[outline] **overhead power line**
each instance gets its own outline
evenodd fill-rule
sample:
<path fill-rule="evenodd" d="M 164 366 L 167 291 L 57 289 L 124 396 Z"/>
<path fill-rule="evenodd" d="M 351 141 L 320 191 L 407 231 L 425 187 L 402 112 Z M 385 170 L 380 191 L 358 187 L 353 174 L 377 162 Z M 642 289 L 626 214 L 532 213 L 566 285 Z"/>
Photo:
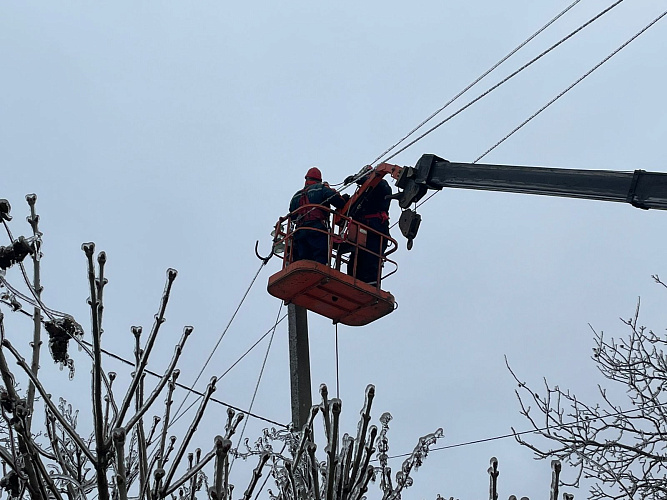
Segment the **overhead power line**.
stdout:
<path fill-rule="evenodd" d="M 257 381 L 249 407 L 249 411 L 252 411 L 267 362 L 270 351 L 273 344 L 275 333 L 283 307 L 283 302 L 281 301 L 279 310 L 276 319 L 266 351 L 259 373 Z M 247 426 L 248 420 L 246 419 L 244 423 L 240 434 L 237 441 L 237 449 L 241 445 Z M 236 457 L 233 457 L 230 466 L 230 474 L 235 462 Z"/>
<path fill-rule="evenodd" d="M 194 387 L 202 375 L 212 358 L 235 318 L 257 278 L 263 267 L 266 265 L 267 261 L 263 261 L 252 279 L 243 296 L 223 331 L 220 335 L 216 343 L 201 369 L 200 370 L 192 385 Z M 177 416 L 185 404 L 190 394 L 189 391 L 186 396 L 177 409 L 175 413 Z"/>
<path fill-rule="evenodd" d="M 217 377 L 219 381 L 225 376 L 242 360 L 256 347 L 260 344 L 260 342 L 270 334 L 274 332 L 277 325 L 281 323 L 289 315 L 285 314 L 277 320 L 275 324 L 256 341 L 251 347 L 247 349 L 245 353 L 240 356 L 227 370 Z M 189 404 L 188 407 L 183 410 L 179 413 L 175 413 L 175 418 L 171 421 L 170 426 L 178 420 L 193 407 L 197 403 L 198 399 Z"/>
<path fill-rule="evenodd" d="M 473 164 L 478 162 L 499 146 L 515 133 L 536 117 L 577 85 L 609 60 L 624 48 L 644 33 L 659 21 L 667 15 L 667 10 L 654 19 L 643 28 L 607 56 L 574 82 L 516 127 L 509 133 L 482 154 L 472 162 Z M 421 206 L 431 199 L 439 191 L 435 191 L 417 204 L 417 208 Z M 390 227 L 396 226 L 396 223 Z"/>
<path fill-rule="evenodd" d="M 419 141 L 444 124 L 489 94 L 526 69 L 546 55 L 600 18 L 625 0 L 618 0 L 611 5 L 586 22 L 532 59 L 528 62 L 497 83 L 441 121 L 388 157 L 382 161 L 387 162 Z"/>
<path fill-rule="evenodd" d="M 526 39 L 478 77 L 471 83 L 462 90 L 414 128 L 406 135 L 393 145 L 378 156 L 370 165 L 374 164 L 387 154 L 397 147 L 410 137 L 427 123 L 462 96 L 469 90 L 496 69 L 522 48 L 530 42 L 581 1 L 576 0 Z"/>
<path fill-rule="evenodd" d="M 482 438 L 454 444 L 431 448 L 430 447 L 429 452 L 436 451 L 441 451 L 449 449 L 469 446 L 482 443 L 495 441 L 524 435 L 538 433 L 553 429 L 559 430 L 580 425 L 577 421 L 565 424 L 545 426 L 545 427 L 529 430 L 500 435 L 487 438 Z M 632 409 L 589 418 L 588 422 L 596 421 L 605 418 L 610 418 L 628 415 L 634 412 L 643 410 L 641 407 Z M 389 456 L 388 459 L 394 459 L 408 457 L 412 453 L 403 453 L 397 455 Z M 665 404 L 657 406 L 665 406 Z M 377 459 L 372 460 L 377 462 Z"/>
<path fill-rule="evenodd" d="M 240 408 L 213 397 L 210 400 L 216 403 L 262 421 L 285 428 L 290 426 Z M 272 332 L 274 328 L 288 316 L 286 314 L 277 321 L 277 323 L 270 329 L 227 370 L 223 375 L 227 374 L 230 370 L 265 338 L 268 334 Z M 136 364 L 104 348 L 100 348 L 102 353 L 131 367 L 136 368 Z M 205 394 L 197 390 L 192 387 L 176 382 L 176 386 L 189 392 L 193 393 L 199 397 L 203 397 Z M 143 370 L 150 375 L 161 379 L 162 375 L 148 369 Z M 92 348 L 92 344 L 83 340 L 74 339 L 88 348 Z M 22 309 L 15 311 L 32 318 L 31 313 Z M 12 307 L 11 303 L 3 299 L 0 302 Z"/>
<path fill-rule="evenodd" d="M 559 99 L 600 67 L 624 48 L 654 25 L 666 15 L 667 11 L 665 11 L 624 43 L 612 52 L 573 83 L 519 125 L 476 159 L 473 163 L 476 163 L 486 156 L 515 133 Z"/>
<path fill-rule="evenodd" d="M 247 411 L 235 406 L 213 397 L 209 399 L 216 403 L 262 421 L 285 428 L 290 427 L 286 424 L 284 424 L 260 415 Z M 101 352 L 108 356 L 132 367 L 136 368 L 136 364 L 112 352 L 102 348 Z M 175 384 L 178 388 L 183 389 L 200 397 L 205 396 L 202 392 L 197 390 L 192 387 L 176 382 Z M 145 372 L 155 377 L 161 378 L 162 375 L 145 368 Z M 82 340 L 82 343 L 91 348 L 92 344 Z"/>

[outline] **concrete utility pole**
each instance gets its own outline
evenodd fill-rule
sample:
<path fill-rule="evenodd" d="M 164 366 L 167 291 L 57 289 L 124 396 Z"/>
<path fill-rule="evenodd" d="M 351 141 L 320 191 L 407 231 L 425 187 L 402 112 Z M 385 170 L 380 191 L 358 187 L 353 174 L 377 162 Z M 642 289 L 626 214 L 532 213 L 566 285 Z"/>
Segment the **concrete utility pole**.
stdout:
<path fill-rule="evenodd" d="M 309 352 L 307 316 L 307 309 L 289 303 L 288 311 L 289 345 L 290 369 L 292 421 L 297 430 L 301 430 L 308 420 L 312 403 Z"/>

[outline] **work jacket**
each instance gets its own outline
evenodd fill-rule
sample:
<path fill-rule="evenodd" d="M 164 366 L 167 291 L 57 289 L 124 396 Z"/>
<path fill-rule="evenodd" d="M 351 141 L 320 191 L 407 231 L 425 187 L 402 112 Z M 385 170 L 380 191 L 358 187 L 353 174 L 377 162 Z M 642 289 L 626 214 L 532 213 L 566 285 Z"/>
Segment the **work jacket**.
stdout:
<path fill-rule="evenodd" d="M 358 200 L 350 210 L 353 219 L 377 229 L 381 227 L 383 232 L 388 233 L 389 208 L 391 200 L 387 196 L 392 194 L 392 190 L 389 184 L 386 180 L 382 179 L 376 186 Z M 384 226 L 387 226 L 387 231 L 384 230 Z"/>
<path fill-rule="evenodd" d="M 332 205 L 338 208 L 342 208 L 346 202 L 338 192 L 320 182 L 318 183 L 308 184 L 302 189 L 296 192 L 291 200 L 289 209 L 291 213 L 297 211 L 291 216 L 297 227 L 306 226 L 324 229 L 328 229 L 329 211 L 313 207 L 309 207 L 297 210 L 305 205 L 318 205 L 329 208 Z"/>

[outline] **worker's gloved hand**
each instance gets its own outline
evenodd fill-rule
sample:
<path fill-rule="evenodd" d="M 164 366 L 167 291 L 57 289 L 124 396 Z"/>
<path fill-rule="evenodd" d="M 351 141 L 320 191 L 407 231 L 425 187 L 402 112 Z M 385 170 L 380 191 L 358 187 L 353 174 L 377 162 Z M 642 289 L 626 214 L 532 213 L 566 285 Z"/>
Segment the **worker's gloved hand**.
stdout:
<path fill-rule="evenodd" d="M 343 194 L 342 193 L 342 197 L 346 203 L 350 198 L 350 195 L 347 193 Z"/>
<path fill-rule="evenodd" d="M 346 177 L 344 181 L 344 183 L 345 185 L 353 183 L 355 179 L 355 175 L 351 175 L 347 177 Z"/>

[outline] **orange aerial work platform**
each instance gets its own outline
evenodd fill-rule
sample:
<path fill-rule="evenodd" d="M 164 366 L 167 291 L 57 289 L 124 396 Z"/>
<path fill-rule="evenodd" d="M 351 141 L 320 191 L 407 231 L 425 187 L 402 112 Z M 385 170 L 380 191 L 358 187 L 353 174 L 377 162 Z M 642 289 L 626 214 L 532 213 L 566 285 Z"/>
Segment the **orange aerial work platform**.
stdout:
<path fill-rule="evenodd" d="M 330 231 L 306 227 L 295 227 L 290 218 L 291 214 L 278 220 L 274 234 L 274 254 L 282 253 L 283 269 L 269 278 L 267 290 L 270 294 L 285 301 L 305 308 L 330 319 L 335 323 L 340 323 L 351 326 L 364 326 L 392 312 L 397 306 L 392 294 L 379 288 L 382 280 L 396 271 L 396 263 L 386 257 L 398 248 L 395 240 L 349 218 L 337 215 L 337 225 Z M 328 264 L 307 260 L 292 261 L 293 253 L 293 236 L 298 231 L 315 231 L 327 234 L 328 240 Z M 380 264 L 376 282 L 372 284 L 366 283 L 354 277 L 359 252 L 369 252 L 379 257 Z M 381 248 L 387 246 L 382 255 L 369 251 L 365 246 L 368 234 L 374 234 L 382 240 Z M 393 271 L 383 275 L 383 269 L 390 263 L 393 267 Z M 341 266 L 346 263 L 349 274 L 341 272 Z"/>
<path fill-rule="evenodd" d="M 395 307 L 395 299 L 390 293 L 356 279 L 320 263 L 307 260 L 301 260 L 291 264 L 269 278 L 268 290 L 271 295 L 303 307 L 333 320 L 351 326 L 363 326 L 393 311 Z"/>

